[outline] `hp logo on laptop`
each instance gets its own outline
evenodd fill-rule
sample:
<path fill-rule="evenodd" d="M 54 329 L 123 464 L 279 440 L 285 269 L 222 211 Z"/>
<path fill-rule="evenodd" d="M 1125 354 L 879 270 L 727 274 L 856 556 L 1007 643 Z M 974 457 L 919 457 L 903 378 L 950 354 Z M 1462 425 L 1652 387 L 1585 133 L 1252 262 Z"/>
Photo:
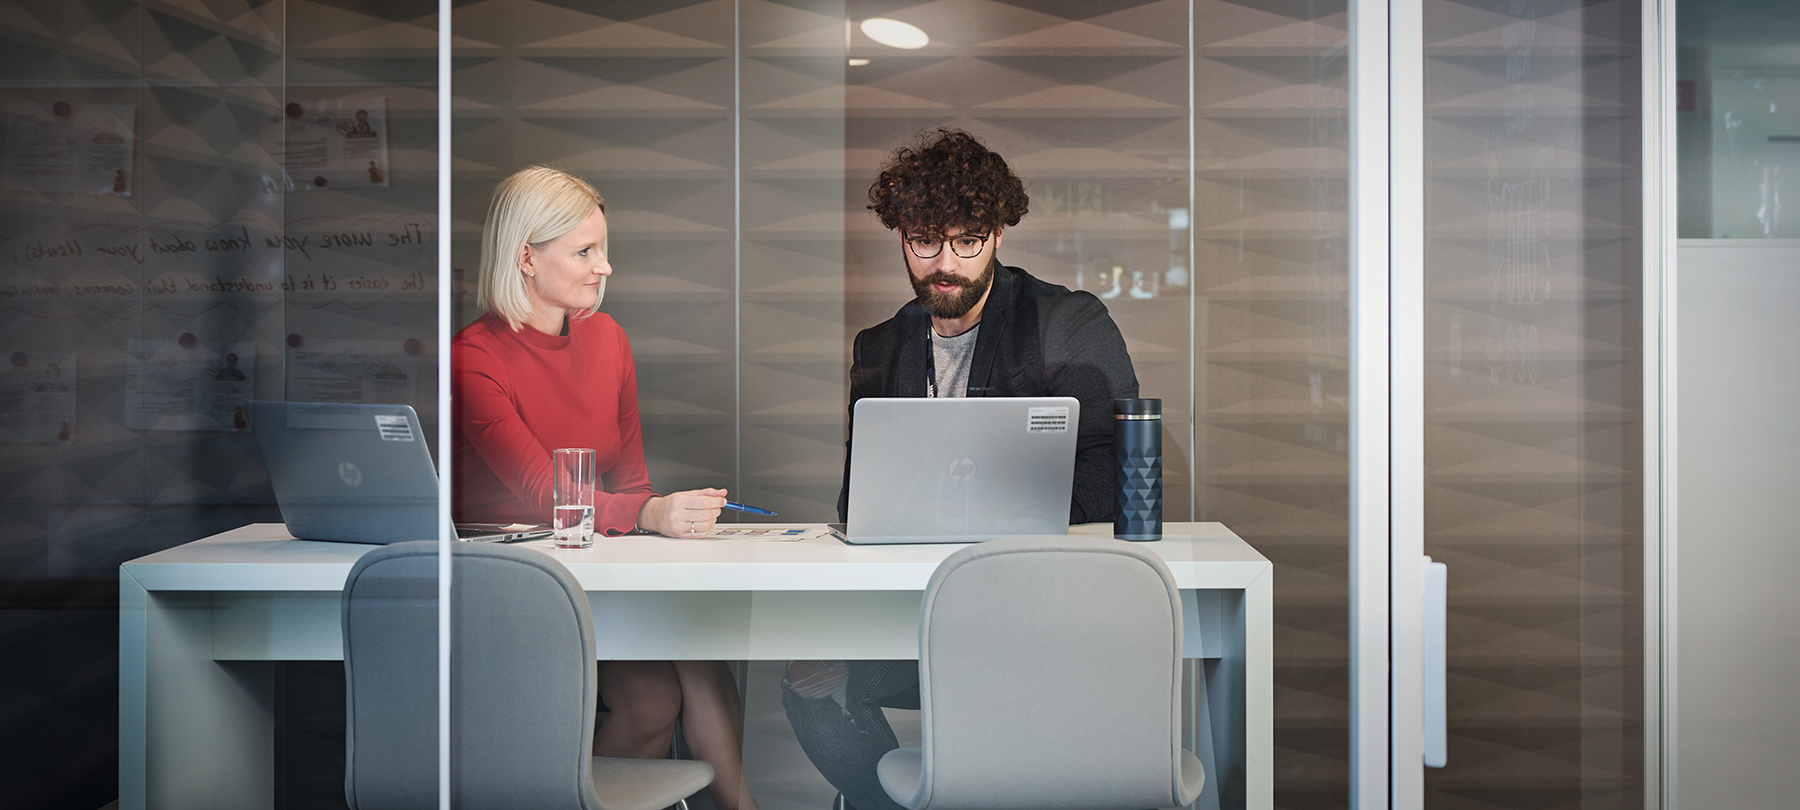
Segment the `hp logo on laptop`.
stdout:
<path fill-rule="evenodd" d="M 950 465 L 948 472 L 950 479 L 959 483 L 967 482 L 975 476 L 977 469 L 976 463 L 972 458 L 964 456 L 954 460 Z"/>
<path fill-rule="evenodd" d="M 345 461 L 338 464 L 338 473 L 340 478 L 348 487 L 360 487 L 363 481 L 363 476 L 361 471 L 353 462 Z"/>

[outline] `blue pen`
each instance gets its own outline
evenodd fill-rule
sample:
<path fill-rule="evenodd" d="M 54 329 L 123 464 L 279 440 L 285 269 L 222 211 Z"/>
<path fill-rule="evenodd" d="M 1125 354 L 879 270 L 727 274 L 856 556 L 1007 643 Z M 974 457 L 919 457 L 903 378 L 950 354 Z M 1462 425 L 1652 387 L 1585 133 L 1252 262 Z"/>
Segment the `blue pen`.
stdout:
<path fill-rule="evenodd" d="M 737 511 L 761 515 L 773 516 L 777 514 L 776 512 L 762 508 L 726 501 L 723 508 Z"/>

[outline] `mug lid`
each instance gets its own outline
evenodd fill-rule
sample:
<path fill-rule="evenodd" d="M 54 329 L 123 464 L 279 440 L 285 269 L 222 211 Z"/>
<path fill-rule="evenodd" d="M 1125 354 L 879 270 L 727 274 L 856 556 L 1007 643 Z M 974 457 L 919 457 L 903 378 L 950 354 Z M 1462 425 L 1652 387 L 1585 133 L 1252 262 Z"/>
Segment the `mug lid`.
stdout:
<path fill-rule="evenodd" d="M 1126 398 L 1113 400 L 1114 415 L 1161 415 L 1161 398 Z"/>

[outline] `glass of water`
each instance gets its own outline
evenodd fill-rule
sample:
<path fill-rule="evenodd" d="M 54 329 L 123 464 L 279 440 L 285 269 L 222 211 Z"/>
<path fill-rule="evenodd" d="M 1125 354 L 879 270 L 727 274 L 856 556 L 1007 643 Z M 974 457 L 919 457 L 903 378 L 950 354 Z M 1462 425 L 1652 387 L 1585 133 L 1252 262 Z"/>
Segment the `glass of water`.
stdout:
<path fill-rule="evenodd" d="M 596 450 L 589 448 L 562 448 L 553 451 L 553 525 L 555 545 L 560 548 L 587 548 L 591 546 L 595 508 Z"/>

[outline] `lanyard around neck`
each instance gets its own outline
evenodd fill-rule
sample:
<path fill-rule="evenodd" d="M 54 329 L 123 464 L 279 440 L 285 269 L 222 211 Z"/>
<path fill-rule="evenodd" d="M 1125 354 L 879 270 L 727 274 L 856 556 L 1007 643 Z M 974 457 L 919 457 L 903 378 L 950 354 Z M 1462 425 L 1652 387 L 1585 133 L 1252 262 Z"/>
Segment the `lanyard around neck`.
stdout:
<path fill-rule="evenodd" d="M 937 392 L 935 361 L 935 351 L 934 330 L 928 321 L 927 326 L 926 378 L 927 376 L 926 398 L 936 398 Z"/>

